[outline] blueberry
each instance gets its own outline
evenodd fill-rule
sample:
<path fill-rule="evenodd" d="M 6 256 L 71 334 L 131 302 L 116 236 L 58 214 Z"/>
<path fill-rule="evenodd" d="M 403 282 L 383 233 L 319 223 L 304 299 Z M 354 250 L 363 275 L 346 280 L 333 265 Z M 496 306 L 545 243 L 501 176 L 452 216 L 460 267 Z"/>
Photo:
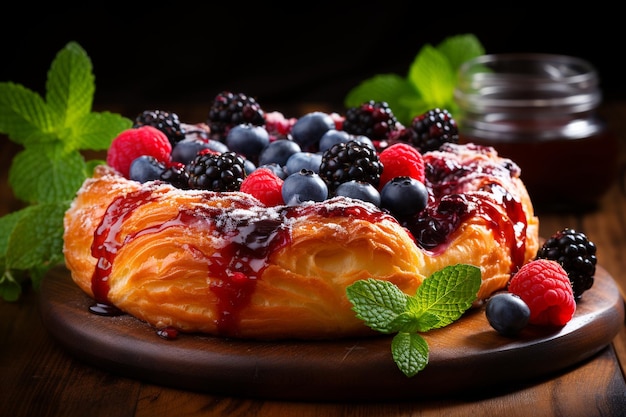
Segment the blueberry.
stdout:
<path fill-rule="evenodd" d="M 494 329 L 499 333 L 505 336 L 514 336 L 527 325 L 530 315 L 530 310 L 527 304 L 518 296 L 512 293 L 506 292 L 502 292 L 494 295 L 488 299 L 485 312 L 487 320 Z"/>
<path fill-rule="evenodd" d="M 217 140 L 213 139 L 209 139 L 210 140 L 206 141 L 207 144 L 207 148 L 218 153 L 224 153 L 229 151 L 230 150 L 226 144 Z"/>
<path fill-rule="evenodd" d="M 304 169 L 290 175 L 284 180 L 281 191 L 284 202 L 288 205 L 298 205 L 307 201 L 324 201 L 328 196 L 328 189 L 326 184 L 318 174 L 310 170 Z"/>
<path fill-rule="evenodd" d="M 305 150 L 309 150 L 317 146 L 322 136 L 329 130 L 335 128 L 335 124 L 334 121 L 330 115 L 326 113 L 318 111 L 314 111 L 304 115 L 297 120 L 292 127 L 291 132 L 293 139 Z"/>
<path fill-rule="evenodd" d="M 248 123 L 244 123 L 232 127 L 229 131 L 225 139 L 225 143 L 231 151 L 235 152 L 249 159 L 254 161 L 258 160 L 259 155 L 264 148 L 270 143 L 269 134 L 263 126 L 259 126 Z"/>
<path fill-rule="evenodd" d="M 285 166 L 288 159 L 292 154 L 302 151 L 300 147 L 295 141 L 287 139 L 279 139 L 268 144 L 261 152 L 258 159 L 258 164 L 263 165 L 275 163 L 281 166 Z"/>
<path fill-rule="evenodd" d="M 175 162 L 179 162 L 186 165 L 196 156 L 199 151 L 208 148 L 208 143 L 204 140 L 193 138 L 185 138 L 177 143 L 172 150 L 171 155 L 171 159 Z"/>
<path fill-rule="evenodd" d="M 322 155 L 318 153 L 308 152 L 297 152 L 290 156 L 285 165 L 285 169 L 288 175 L 295 173 L 303 169 L 307 169 L 319 174 L 320 165 L 322 161 Z"/>
<path fill-rule="evenodd" d="M 248 175 L 254 171 L 255 169 L 256 171 L 256 165 L 251 161 L 247 159 L 244 159 L 244 170 L 246 174 L 247 175 Z"/>
<path fill-rule="evenodd" d="M 146 182 L 160 179 L 161 174 L 165 171 L 165 165 L 152 156 L 144 155 L 138 157 L 132 161 L 129 170 L 129 179 L 144 183 Z"/>
<path fill-rule="evenodd" d="M 259 168 L 267 168 L 271 170 L 275 175 L 284 180 L 288 175 L 282 166 L 276 163 L 265 163 L 267 164 L 259 165 L 258 169 Z"/>
<path fill-rule="evenodd" d="M 373 149 L 376 149 L 374 144 L 372 140 L 368 137 L 364 135 L 355 135 L 352 139 L 357 141 L 361 143 L 367 144 L 369 146 Z"/>
<path fill-rule="evenodd" d="M 340 184 L 335 191 L 335 195 L 340 196 L 344 196 L 361 200 L 372 203 L 378 207 L 380 207 L 381 201 L 381 197 L 379 192 L 371 183 L 360 181 L 351 180 Z"/>
<path fill-rule="evenodd" d="M 381 206 L 387 209 L 394 215 L 398 217 L 407 217 L 419 213 L 426 207 L 428 200 L 428 192 L 424 184 L 417 180 L 407 176 L 401 176 L 394 178 L 385 184 L 381 191 Z"/>
<path fill-rule="evenodd" d="M 335 129 L 330 129 L 324 133 L 320 139 L 319 144 L 319 152 L 323 153 L 325 151 L 337 143 L 343 142 L 347 142 L 353 139 L 353 136 L 347 132 Z"/>

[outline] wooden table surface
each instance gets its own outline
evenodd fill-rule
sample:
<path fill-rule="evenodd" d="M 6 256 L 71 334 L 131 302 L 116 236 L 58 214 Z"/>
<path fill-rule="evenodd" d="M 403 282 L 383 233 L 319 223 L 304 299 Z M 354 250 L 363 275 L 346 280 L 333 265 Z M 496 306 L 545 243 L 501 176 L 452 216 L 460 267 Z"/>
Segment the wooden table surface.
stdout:
<path fill-rule="evenodd" d="M 272 401 L 245 398 L 245 393 L 236 397 L 225 397 L 164 387 L 120 376 L 81 362 L 62 349 L 52 338 L 42 323 L 37 290 L 26 290 L 20 301 L 11 303 L 0 300 L 0 415 L 15 417 L 23 416 L 110 417 L 173 415 L 178 416 L 287 416 L 312 417 L 335 416 L 466 416 L 470 415 L 543 416 L 626 416 L 626 326 L 622 327 L 612 343 L 591 358 L 554 375 L 490 391 L 446 398 L 410 402 L 362 403 L 312 403 Z M 626 287 L 626 194 L 619 179 L 612 186 L 594 211 L 578 212 L 540 213 L 540 235 L 546 236 L 565 227 L 571 227 L 585 232 L 598 248 L 599 263 L 615 280 L 625 295 Z M 0 167 L 0 216 L 19 207 L 7 184 L 7 173 L 11 158 L 19 148 L 1 136 Z M 620 166 L 626 167 L 626 104 L 606 103 L 601 110 L 603 115 L 620 140 Z"/>

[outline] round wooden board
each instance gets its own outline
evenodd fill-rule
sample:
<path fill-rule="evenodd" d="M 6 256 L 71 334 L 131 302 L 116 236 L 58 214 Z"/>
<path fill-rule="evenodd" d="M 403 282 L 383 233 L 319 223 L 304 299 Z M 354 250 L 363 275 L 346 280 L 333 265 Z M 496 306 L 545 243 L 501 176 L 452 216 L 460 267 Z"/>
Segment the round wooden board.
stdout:
<path fill-rule="evenodd" d="M 603 268 L 597 267 L 595 285 L 583 295 L 573 319 L 563 328 L 543 328 L 528 325 L 517 338 L 506 338 L 496 333 L 487 322 L 483 309 L 473 310 L 450 326 L 422 334 L 429 345 L 429 362 L 425 369 L 409 379 L 398 368 L 391 357 L 391 336 L 318 342 L 298 341 L 270 342 L 232 340 L 201 335 L 180 334 L 176 340 L 165 340 L 158 336 L 154 328 L 128 315 L 109 317 L 92 314 L 88 309 L 93 302 L 72 281 L 66 269 L 53 270 L 42 282 L 40 293 L 42 321 L 57 342 L 79 359 L 114 373 L 144 381 L 177 388 L 222 395 L 279 400 L 310 401 L 369 401 L 404 400 L 451 395 L 462 391 L 477 390 L 542 377 L 576 364 L 594 355 L 609 344 L 624 324 L 624 303 L 615 281 Z"/>

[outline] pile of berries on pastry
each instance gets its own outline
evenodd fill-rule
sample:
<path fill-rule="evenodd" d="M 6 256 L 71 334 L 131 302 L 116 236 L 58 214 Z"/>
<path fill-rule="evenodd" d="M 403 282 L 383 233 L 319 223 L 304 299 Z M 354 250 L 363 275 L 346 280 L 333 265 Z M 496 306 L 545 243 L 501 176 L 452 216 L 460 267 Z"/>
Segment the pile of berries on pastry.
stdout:
<path fill-rule="evenodd" d="M 128 313 L 158 328 L 239 338 L 267 339 L 323 339 L 374 334 L 354 314 L 345 289 L 357 280 L 373 278 L 391 282 L 412 295 L 426 277 L 449 265 L 464 263 L 480 267 L 482 278 L 477 304 L 507 287 L 512 275 L 535 257 L 539 248 L 538 221 L 515 161 L 500 156 L 493 148 L 459 143 L 456 122 L 445 109 L 435 109 L 415 117 L 410 127 L 399 124 L 386 104 L 372 101 L 346 111 L 345 115 L 316 111 L 291 119 L 278 112 L 265 112 L 255 98 L 225 91 L 216 96 L 203 123 L 185 123 L 174 113 L 150 109 L 137 116 L 134 126 L 114 139 L 105 161 L 82 186 L 65 217 L 64 253 L 74 281 L 104 310 Z"/>

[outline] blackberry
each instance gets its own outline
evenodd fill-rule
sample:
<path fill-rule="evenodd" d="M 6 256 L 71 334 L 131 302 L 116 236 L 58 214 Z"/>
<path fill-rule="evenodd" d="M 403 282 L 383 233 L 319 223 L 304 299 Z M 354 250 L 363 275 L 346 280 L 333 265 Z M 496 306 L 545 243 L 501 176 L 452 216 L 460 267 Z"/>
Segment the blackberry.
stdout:
<path fill-rule="evenodd" d="M 165 169 L 160 175 L 160 179 L 163 181 L 171 184 L 175 187 L 181 189 L 189 189 L 189 175 L 185 168 L 184 164 L 175 162 Z"/>
<path fill-rule="evenodd" d="M 595 244 L 587 238 L 585 234 L 569 228 L 566 228 L 557 232 L 544 242 L 543 246 L 538 250 L 536 258 L 547 259 L 557 261 L 568 274 L 571 283 L 573 288 L 574 296 L 577 300 L 581 298 L 582 294 L 593 286 L 597 260 Z"/>
<path fill-rule="evenodd" d="M 354 140 L 350 140 L 352 141 L 336 143 L 323 153 L 319 169 L 319 174 L 328 185 L 329 190 L 332 194 L 340 184 L 351 180 L 367 182 L 378 188 L 383 167 L 380 161 L 376 150 L 367 144 Z"/>
<path fill-rule="evenodd" d="M 234 126 L 247 123 L 256 126 L 264 126 L 265 122 L 265 113 L 258 102 L 254 98 L 241 93 L 234 93 L 225 91 L 218 94 L 215 98 L 209 110 L 206 123 L 209 126 L 212 138 L 217 140 L 224 141 L 230 129 Z"/>
<path fill-rule="evenodd" d="M 358 106 L 347 108 L 345 115 L 345 119 L 343 122 L 343 130 L 353 135 L 364 135 L 375 141 L 386 140 L 391 133 L 400 129 L 401 125 L 397 120 L 387 102 L 370 100 Z"/>
<path fill-rule="evenodd" d="M 435 108 L 413 118 L 410 128 L 414 134 L 410 136 L 411 144 L 415 147 L 422 153 L 439 149 L 441 145 L 448 142 L 455 143 L 459 142 L 458 128 L 456 122 L 452 117 L 448 110 L 445 109 Z"/>
<path fill-rule="evenodd" d="M 238 191 L 245 176 L 245 163 L 243 157 L 231 151 L 218 154 L 207 151 L 201 151 L 185 168 L 186 172 L 189 177 L 188 186 L 192 189 L 201 189 L 220 192 L 231 191 Z"/>
<path fill-rule="evenodd" d="M 136 116 L 133 125 L 133 129 L 145 125 L 149 125 L 156 128 L 161 131 L 167 136 L 170 143 L 173 147 L 179 142 L 185 138 L 185 131 L 181 124 L 179 117 L 176 113 L 160 110 L 146 110 Z"/>

